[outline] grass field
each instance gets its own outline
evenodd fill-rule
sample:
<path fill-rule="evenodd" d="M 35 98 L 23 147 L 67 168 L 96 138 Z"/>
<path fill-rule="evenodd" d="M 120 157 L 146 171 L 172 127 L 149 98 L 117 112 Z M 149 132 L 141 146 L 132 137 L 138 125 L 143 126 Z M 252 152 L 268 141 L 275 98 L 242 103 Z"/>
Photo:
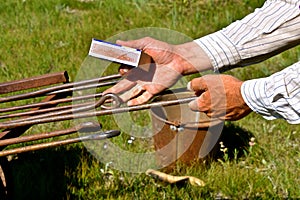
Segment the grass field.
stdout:
<path fill-rule="evenodd" d="M 195 164 L 188 166 L 179 165 L 170 173 L 176 175 L 190 175 L 200 178 L 207 184 L 203 187 L 196 187 L 189 185 L 167 185 L 156 181 L 142 173 L 136 174 L 116 170 L 97 159 L 80 143 L 13 156 L 10 165 L 13 175 L 11 180 L 13 184 L 12 199 L 211 199 L 220 198 L 241 199 L 300 198 L 300 148 L 299 144 L 300 126 L 290 125 L 282 120 L 268 121 L 253 113 L 243 119 L 235 122 L 226 122 L 222 139 L 228 151 L 223 153 L 220 148 L 221 157 L 205 164 Z M 263 4 L 263 0 L 163 0 L 148 1 L 144 0 L 49 0 L 45 1 L 31 0 L 3 0 L 0 5 L 0 82 L 15 80 L 65 70 L 69 72 L 71 80 L 75 80 L 82 64 L 86 58 L 92 38 L 107 39 L 126 31 L 138 28 L 157 27 L 177 31 L 191 38 L 197 38 L 217 30 L 246 15 Z M 244 80 L 267 76 L 286 67 L 299 60 L 300 48 L 298 47 L 287 51 L 262 63 L 225 72 Z M 137 140 L 131 145 L 127 143 L 130 136 L 124 132 L 116 141 L 123 148 L 135 151 L 142 151 L 150 146 L 147 141 Z M 70 126 L 69 121 L 55 124 L 40 125 L 32 128 L 30 132 L 40 132 Z M 144 111 L 131 116 L 148 131 L 147 120 L 140 120 L 142 116 L 149 116 Z M 100 119 L 107 128 L 118 128 L 109 116 Z M 242 138 L 248 143 L 250 136 L 255 138 L 255 145 L 232 144 Z M 137 129 L 135 134 L 142 133 L 145 129 Z"/>

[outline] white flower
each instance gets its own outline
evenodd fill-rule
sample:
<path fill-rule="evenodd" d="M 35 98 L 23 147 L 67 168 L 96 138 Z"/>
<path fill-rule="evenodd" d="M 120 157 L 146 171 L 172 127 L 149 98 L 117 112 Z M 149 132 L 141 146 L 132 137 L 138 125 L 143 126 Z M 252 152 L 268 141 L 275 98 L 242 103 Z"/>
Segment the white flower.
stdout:
<path fill-rule="evenodd" d="M 225 147 L 222 141 L 219 142 L 219 143 L 221 147 L 221 148 L 225 148 Z"/>
<path fill-rule="evenodd" d="M 256 143 L 255 142 L 255 138 L 253 137 L 251 137 L 249 143 L 250 146 L 254 146 Z"/>
<path fill-rule="evenodd" d="M 219 149 L 223 152 L 226 153 L 228 149 L 229 148 L 227 148 Z"/>
<path fill-rule="evenodd" d="M 103 149 L 107 149 L 108 147 L 107 143 L 104 143 L 103 148 Z"/>

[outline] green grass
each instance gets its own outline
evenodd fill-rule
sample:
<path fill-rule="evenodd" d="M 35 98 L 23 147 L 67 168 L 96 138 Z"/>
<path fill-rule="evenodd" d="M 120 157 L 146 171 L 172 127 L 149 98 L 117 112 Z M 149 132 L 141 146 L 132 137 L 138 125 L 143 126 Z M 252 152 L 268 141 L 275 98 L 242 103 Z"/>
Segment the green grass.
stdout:
<path fill-rule="evenodd" d="M 259 198 L 263 199 L 278 198 L 300 198 L 300 167 L 299 126 L 288 124 L 282 120 L 268 121 L 254 113 L 239 121 L 226 123 L 222 139 L 229 152 L 223 154 L 219 151 L 220 157 L 205 164 L 195 164 L 191 166 L 184 166 L 180 164 L 170 173 L 176 175 L 192 175 L 201 179 L 206 183 L 206 187 L 195 187 L 188 185 L 166 185 L 156 181 L 142 173 L 135 174 L 114 170 L 94 157 L 81 143 L 17 155 L 9 162 L 13 175 L 10 180 L 13 184 L 13 199 L 201 199 L 228 198 L 232 199 Z M 45 1 L 31 0 L 3 0 L 0 5 L 0 82 L 15 80 L 52 72 L 67 70 L 71 80 L 75 80 L 82 65 L 86 60 L 91 38 L 106 39 L 135 28 L 156 27 L 171 29 L 186 35 L 191 38 L 197 38 L 217 30 L 244 16 L 263 4 L 264 0 L 228 0 L 224 1 L 212 0 L 155 0 L 151 1 L 139 0 L 109 0 L 103 1 L 49 0 Z M 286 67 L 299 59 L 300 48 L 297 47 L 259 64 L 226 72 L 244 80 L 267 76 Z M 151 148 L 151 142 L 146 139 L 137 139 L 131 146 L 127 142 L 131 133 L 124 133 L 119 137 L 112 140 L 126 150 L 144 152 Z M 151 131 L 148 125 L 149 117 L 147 113 L 131 113 L 132 118 L 137 119 L 140 127 L 133 129 L 127 128 L 136 134 Z M 68 121 L 35 126 L 29 132 L 42 132 L 70 126 Z M 106 129 L 118 129 L 117 124 L 113 123 L 111 116 L 99 118 Z M 256 144 L 252 147 L 247 146 L 250 136 L 256 137 Z M 141 116 L 145 116 L 147 120 L 139 120 Z"/>

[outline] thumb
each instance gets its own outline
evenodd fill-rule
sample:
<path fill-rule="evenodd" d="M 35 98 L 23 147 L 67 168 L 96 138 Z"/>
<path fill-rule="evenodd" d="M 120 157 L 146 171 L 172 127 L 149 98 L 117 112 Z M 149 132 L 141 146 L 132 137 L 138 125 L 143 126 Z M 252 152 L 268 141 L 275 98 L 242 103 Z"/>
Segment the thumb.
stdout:
<path fill-rule="evenodd" d="M 198 103 L 197 99 L 195 100 L 194 100 L 188 103 L 188 107 L 189 106 L 191 110 L 196 111 L 198 111 Z"/>

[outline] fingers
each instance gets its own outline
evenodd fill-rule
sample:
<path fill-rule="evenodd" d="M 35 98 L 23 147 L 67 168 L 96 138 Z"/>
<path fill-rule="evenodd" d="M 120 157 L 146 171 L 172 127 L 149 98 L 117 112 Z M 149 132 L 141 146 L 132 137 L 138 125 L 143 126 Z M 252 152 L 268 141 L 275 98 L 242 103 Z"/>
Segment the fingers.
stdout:
<path fill-rule="evenodd" d="M 199 96 L 197 99 L 189 103 L 189 107 L 194 111 L 199 111 L 204 113 L 209 117 L 213 116 L 212 115 L 216 116 L 219 111 L 217 107 L 220 107 L 219 102 L 217 98 L 216 97 L 216 91 L 213 90 L 214 86 L 218 85 L 217 76 L 216 76 L 207 75 L 202 77 L 194 79 L 187 84 L 187 89 L 191 91 L 194 91 L 197 96 Z M 221 91 L 217 91 L 218 94 Z"/>
<path fill-rule="evenodd" d="M 120 96 L 123 102 L 127 102 L 127 105 L 130 106 L 139 105 L 145 103 L 154 96 L 142 86 L 138 84 L 137 85 L 133 87 L 133 88 L 126 92 L 121 95 Z"/>
<path fill-rule="evenodd" d="M 195 100 L 189 103 L 189 107 L 193 110 L 203 112 L 209 117 L 222 119 L 229 120 L 236 120 L 241 118 L 252 112 L 244 101 L 240 91 L 241 86 L 243 82 L 236 78 L 228 75 L 218 75 L 220 76 L 212 75 L 207 75 L 200 78 L 193 79 L 192 81 L 188 83 L 187 88 L 195 92 L 199 97 Z"/>
<path fill-rule="evenodd" d="M 137 105 L 145 103 L 153 97 L 153 94 L 152 94 L 147 91 L 145 91 L 141 94 L 143 95 L 141 95 L 136 98 L 129 101 L 128 101 L 127 105 L 130 106 Z"/>
<path fill-rule="evenodd" d="M 131 66 L 125 65 L 121 65 L 118 70 L 119 74 L 123 76 L 127 74 L 133 67 Z"/>
<path fill-rule="evenodd" d="M 136 83 L 128 80 L 129 79 L 124 79 L 122 80 L 118 83 L 112 87 L 104 91 L 103 94 L 111 93 L 118 94 L 130 89 L 131 88 L 136 85 Z"/>
<path fill-rule="evenodd" d="M 132 88 L 126 92 L 122 94 L 119 97 L 123 100 L 121 101 L 126 102 L 131 99 L 139 95 L 140 94 L 144 91 L 144 88 L 140 85 L 138 84 L 136 85 Z"/>
<path fill-rule="evenodd" d="M 207 81 L 206 82 L 205 77 L 199 77 L 201 78 L 196 78 L 189 82 L 188 81 L 187 88 L 188 90 L 196 92 L 196 96 L 197 94 L 198 96 L 202 93 L 208 90 Z"/>
<path fill-rule="evenodd" d="M 205 92 L 208 90 L 207 85 L 204 80 L 204 78 L 200 77 L 201 78 L 196 78 L 189 82 L 188 81 L 187 88 L 188 90 L 193 91 L 195 92 L 197 96 L 201 96 L 196 99 L 197 100 L 192 101 L 188 104 L 190 108 L 194 111 L 206 112 L 210 109 L 208 109 L 206 103 L 209 99 L 210 97 L 209 92 Z"/>
<path fill-rule="evenodd" d="M 213 100 L 212 100 L 209 92 L 208 91 L 203 93 L 195 100 L 190 102 L 188 105 L 191 109 L 191 110 L 205 113 L 208 117 L 213 118 L 215 118 L 224 119 L 224 118 L 226 114 L 224 109 L 219 109 L 218 106 L 212 103 Z"/>
<path fill-rule="evenodd" d="M 210 94 L 209 92 L 205 92 L 201 94 L 196 100 L 192 101 L 188 104 L 191 109 L 191 110 L 196 111 L 198 111 L 207 113 L 211 110 L 210 106 L 211 108 Z"/>
<path fill-rule="evenodd" d="M 154 95 L 147 91 L 146 91 L 144 87 L 138 84 L 130 82 L 129 81 L 127 85 L 126 78 L 125 80 L 121 80 L 126 84 L 126 86 L 120 85 L 118 84 L 110 88 L 103 92 L 105 94 L 110 93 L 114 93 L 116 94 L 124 92 L 123 94 L 119 95 L 120 99 L 124 102 L 128 102 L 127 103 L 128 106 L 132 106 L 141 104 L 145 103 L 153 97 Z M 137 84 L 134 86 L 132 85 Z"/>
<path fill-rule="evenodd" d="M 137 105 L 145 103 L 154 96 L 151 93 L 147 91 L 146 91 L 144 87 L 138 84 L 136 85 L 127 91 L 120 95 L 119 94 L 120 99 L 124 102 L 127 102 L 127 105 L 130 106 Z M 114 88 L 111 88 L 107 90 L 104 92 L 110 93 L 110 92 L 114 93 L 116 91 L 120 89 L 118 88 L 114 90 Z M 136 97 L 138 98 L 135 98 Z"/>

